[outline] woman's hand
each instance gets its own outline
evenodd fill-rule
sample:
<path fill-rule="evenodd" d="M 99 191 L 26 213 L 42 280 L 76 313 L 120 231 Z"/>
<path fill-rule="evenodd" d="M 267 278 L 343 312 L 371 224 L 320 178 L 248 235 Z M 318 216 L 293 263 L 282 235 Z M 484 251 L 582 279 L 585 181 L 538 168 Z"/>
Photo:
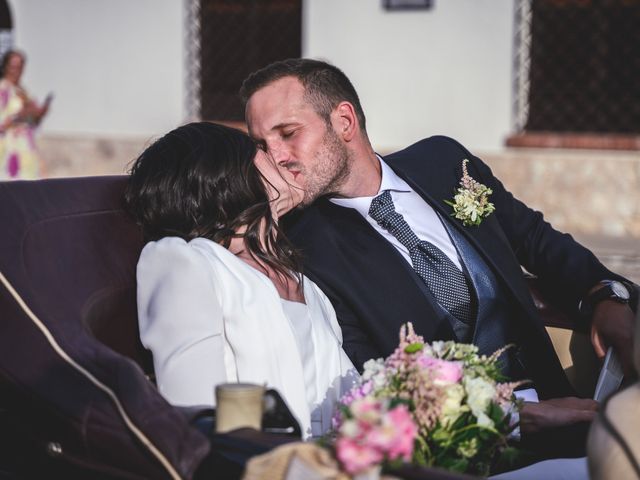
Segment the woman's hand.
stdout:
<path fill-rule="evenodd" d="M 36 103 L 31 100 L 26 100 L 21 110 L 15 114 L 12 118 L 12 126 L 21 123 L 35 124 L 39 121 L 40 115 L 40 109 Z"/>

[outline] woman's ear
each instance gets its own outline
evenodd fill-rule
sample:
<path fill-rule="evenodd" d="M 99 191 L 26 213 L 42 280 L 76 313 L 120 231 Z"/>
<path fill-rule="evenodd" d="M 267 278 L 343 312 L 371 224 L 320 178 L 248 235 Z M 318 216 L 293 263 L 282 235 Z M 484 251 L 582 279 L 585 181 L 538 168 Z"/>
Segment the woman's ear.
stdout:
<path fill-rule="evenodd" d="M 337 134 L 346 142 L 348 142 L 352 140 L 359 129 L 358 120 L 353 106 L 350 102 L 344 101 L 339 103 L 332 113 L 332 123 Z"/>

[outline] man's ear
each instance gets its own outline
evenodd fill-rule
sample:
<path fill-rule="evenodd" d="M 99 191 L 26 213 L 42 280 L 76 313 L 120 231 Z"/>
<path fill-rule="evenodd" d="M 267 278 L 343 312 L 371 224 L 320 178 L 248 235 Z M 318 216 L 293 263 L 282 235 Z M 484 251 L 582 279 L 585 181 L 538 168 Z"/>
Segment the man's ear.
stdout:
<path fill-rule="evenodd" d="M 337 134 L 346 142 L 351 141 L 359 129 L 358 120 L 353 106 L 350 102 L 344 101 L 339 103 L 332 113 L 332 123 Z"/>

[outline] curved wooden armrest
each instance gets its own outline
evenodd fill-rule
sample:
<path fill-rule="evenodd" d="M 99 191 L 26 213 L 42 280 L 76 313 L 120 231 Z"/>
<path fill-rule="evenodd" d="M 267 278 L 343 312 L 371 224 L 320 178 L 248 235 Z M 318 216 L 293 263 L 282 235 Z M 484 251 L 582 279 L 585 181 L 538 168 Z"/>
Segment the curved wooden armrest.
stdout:
<path fill-rule="evenodd" d="M 551 303 L 544 295 L 540 286 L 540 280 L 536 277 L 527 274 L 525 277 L 532 297 L 537 310 L 543 323 L 547 327 L 562 328 L 584 332 L 588 331 L 586 322 L 581 322 L 577 316 L 571 316 L 561 310 Z"/>
<path fill-rule="evenodd" d="M 579 396 L 589 398 L 593 396 L 600 368 L 600 362 L 596 356 L 591 343 L 588 324 L 577 317 L 571 317 L 548 301 L 542 293 L 539 279 L 526 274 L 526 279 L 535 305 L 554 347 L 555 351 L 569 381 Z"/>

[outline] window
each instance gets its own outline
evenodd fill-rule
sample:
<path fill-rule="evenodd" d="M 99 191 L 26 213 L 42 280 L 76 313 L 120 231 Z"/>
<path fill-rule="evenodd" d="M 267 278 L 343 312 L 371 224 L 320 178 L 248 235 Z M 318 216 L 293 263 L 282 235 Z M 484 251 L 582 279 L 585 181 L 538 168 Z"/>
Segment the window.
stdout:
<path fill-rule="evenodd" d="M 516 130 L 523 133 L 551 132 L 565 134 L 640 135 L 640 21 L 640 0 L 520 0 L 519 5 L 519 38 L 516 62 L 521 67 L 516 77 Z"/>
<path fill-rule="evenodd" d="M 302 11 L 301 0 L 199 0 L 198 24 L 199 66 L 199 117 L 205 120 L 232 121 L 244 121 L 244 112 L 237 94 L 244 78 L 250 73 L 274 61 L 301 56 L 301 19 Z"/>

